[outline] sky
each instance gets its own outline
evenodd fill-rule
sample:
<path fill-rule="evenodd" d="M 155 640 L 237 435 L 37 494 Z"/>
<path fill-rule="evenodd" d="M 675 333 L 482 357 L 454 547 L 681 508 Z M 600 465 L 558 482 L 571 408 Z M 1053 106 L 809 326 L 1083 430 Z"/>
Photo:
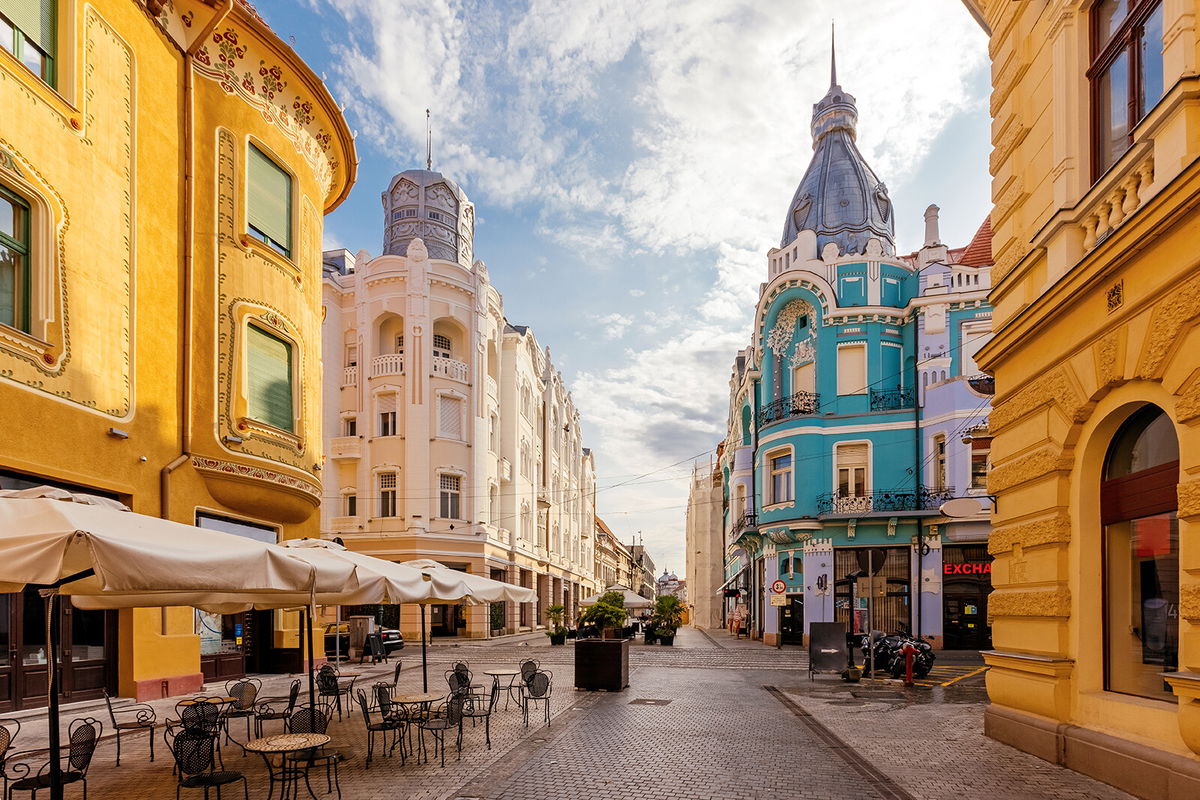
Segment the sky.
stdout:
<path fill-rule="evenodd" d="M 582 417 L 583 438 L 597 458 L 597 512 L 625 543 L 641 535 L 657 565 L 684 576 L 684 516 L 692 464 L 708 464 L 725 433 L 730 375 L 736 351 L 748 345 L 759 284 L 767 277 L 766 252 L 779 244 L 788 204 L 811 158 L 810 111 L 830 85 L 830 22 L 836 22 L 838 82 L 858 100 L 860 148 L 894 199 L 899 252 L 909 252 L 922 245 L 924 208 L 935 202 L 941 209 L 941 239 L 953 247 L 967 243 L 989 210 L 989 78 L 985 36 L 958 0 L 523 0 L 255 0 L 259 13 L 326 81 L 357 135 L 358 181 L 347 200 L 326 220 L 325 247 L 380 253 L 383 225 L 380 194 L 393 174 L 425 163 L 427 107 L 432 112 L 434 168 L 459 183 L 477 207 L 476 257 L 486 262 L 512 324 L 530 325 L 561 371 Z"/>

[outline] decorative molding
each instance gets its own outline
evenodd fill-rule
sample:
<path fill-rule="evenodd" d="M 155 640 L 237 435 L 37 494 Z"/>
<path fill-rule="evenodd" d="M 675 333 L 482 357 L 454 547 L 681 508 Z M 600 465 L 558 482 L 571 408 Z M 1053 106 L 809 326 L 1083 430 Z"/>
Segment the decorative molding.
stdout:
<path fill-rule="evenodd" d="M 988 546 L 989 554 L 1000 555 L 1008 552 L 1018 545 L 1023 548 L 1056 543 L 1065 543 L 1071 540 L 1071 526 L 1069 518 L 1064 513 L 1051 517 L 995 528 L 989 533 Z"/>
<path fill-rule="evenodd" d="M 1177 487 L 1178 509 L 1177 514 L 1180 519 L 1200 515 L 1200 480 L 1192 480 L 1178 483 Z"/>
<path fill-rule="evenodd" d="M 1068 367 L 1061 366 L 1017 390 L 1006 393 L 1003 399 L 993 404 L 989 417 L 989 428 L 994 434 L 1028 415 L 1044 404 L 1052 404 L 1069 420 L 1075 424 L 1086 420 L 1086 400 L 1076 388 L 1075 382 L 1068 374 Z"/>
<path fill-rule="evenodd" d="M 990 595 L 988 601 L 988 612 L 991 617 L 1053 617 L 1066 618 L 1070 616 L 1071 608 L 1069 588 L 1062 586 L 1020 590 L 1000 589 Z"/>
<path fill-rule="evenodd" d="M 1153 335 L 1148 336 L 1137 367 L 1136 377 L 1151 380 L 1159 378 L 1165 370 L 1168 354 L 1185 338 L 1183 334 L 1184 327 L 1200 315 L 1200 274 L 1194 274 L 1186 282 L 1163 295 L 1163 299 L 1155 304 L 1149 328 Z"/>
<path fill-rule="evenodd" d="M 320 486 L 312 482 L 264 468 L 207 457 L 192 455 L 192 466 L 199 471 L 217 472 L 226 475 L 271 483 L 305 493 L 319 500 L 323 492 Z"/>
<path fill-rule="evenodd" d="M 1012 178 L 996 198 L 991 216 L 993 226 L 997 228 L 1003 224 L 1016 209 L 1020 207 L 1028 196 L 1024 189 L 1024 180 L 1018 176 Z"/>
<path fill-rule="evenodd" d="M 994 263 L 991 274 L 993 287 L 997 285 L 1016 268 L 1025 254 L 1019 245 L 1017 237 L 1013 236 L 1007 239 L 1003 245 L 996 253 L 993 259 Z"/>
<path fill-rule="evenodd" d="M 1070 459 L 1063 456 L 1060 450 L 1052 445 L 1047 445 L 1028 454 L 1006 462 L 992 469 L 989 475 L 988 484 L 989 491 L 993 494 L 998 494 L 1024 483 L 1051 475 L 1057 471 L 1068 471 L 1071 467 Z"/>
<path fill-rule="evenodd" d="M 1019 63 L 1020 55 L 1015 48 L 1001 66 L 993 68 L 994 82 L 990 102 L 990 115 L 994 119 L 1000 116 L 999 111 L 1017 84 L 1029 69 L 1029 63 Z"/>
<path fill-rule="evenodd" d="M 1016 115 L 1011 115 L 1006 121 L 1000 133 L 994 140 L 993 150 L 989 158 L 989 170 L 991 175 L 995 177 L 1004 163 L 1011 155 L 1016 148 L 1025 138 L 1029 132 L 1028 128 L 1021 124 Z"/>
<path fill-rule="evenodd" d="M 1106 293 L 1106 306 L 1108 313 L 1112 313 L 1122 307 L 1124 303 L 1124 288 L 1123 279 L 1117 281 L 1109 287 Z"/>
<path fill-rule="evenodd" d="M 794 334 L 797 321 L 803 316 L 808 316 L 813 323 L 816 319 L 815 311 L 808 301 L 801 299 L 793 299 L 787 303 L 779 313 L 775 323 L 767 337 L 767 345 L 777 357 L 784 358 Z M 814 330 L 816 326 L 810 325 Z"/>

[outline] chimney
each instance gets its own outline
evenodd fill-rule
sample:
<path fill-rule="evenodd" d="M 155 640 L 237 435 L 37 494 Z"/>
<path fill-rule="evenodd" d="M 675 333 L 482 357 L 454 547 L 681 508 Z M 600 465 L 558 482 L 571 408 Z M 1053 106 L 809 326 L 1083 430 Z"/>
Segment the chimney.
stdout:
<path fill-rule="evenodd" d="M 939 207 L 932 203 L 924 212 L 925 226 L 925 236 L 924 247 L 932 247 L 940 245 L 939 224 Z"/>

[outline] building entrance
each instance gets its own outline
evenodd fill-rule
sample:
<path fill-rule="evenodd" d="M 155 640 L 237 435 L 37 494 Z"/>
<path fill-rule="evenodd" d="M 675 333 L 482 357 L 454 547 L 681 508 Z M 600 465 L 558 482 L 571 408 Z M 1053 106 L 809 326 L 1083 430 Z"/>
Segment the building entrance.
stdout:
<path fill-rule="evenodd" d="M 781 640 L 783 644 L 791 644 L 802 645 L 804 628 L 804 595 L 797 594 L 788 596 L 788 604 L 780 608 L 780 624 Z"/>
<path fill-rule="evenodd" d="M 987 621 L 987 600 L 991 587 L 991 559 L 984 544 L 943 546 L 943 645 L 945 649 L 985 650 L 991 648 L 991 628 Z"/>

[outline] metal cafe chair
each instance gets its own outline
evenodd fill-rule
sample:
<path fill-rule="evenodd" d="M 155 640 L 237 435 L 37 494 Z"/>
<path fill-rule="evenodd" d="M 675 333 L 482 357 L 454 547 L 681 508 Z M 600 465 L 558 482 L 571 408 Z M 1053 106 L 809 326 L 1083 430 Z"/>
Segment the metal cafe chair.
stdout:
<path fill-rule="evenodd" d="M 3 792 L 0 797 L 7 798 L 7 773 L 5 769 L 5 763 L 10 750 L 16 738 L 20 731 L 21 725 L 18 719 L 0 719 L 0 779 L 3 779 Z"/>
<path fill-rule="evenodd" d="M 315 706 L 304 704 L 300 705 L 285 723 L 285 730 L 289 733 L 326 733 L 332 716 L 332 711 L 328 703 L 320 703 Z M 321 748 L 301 753 L 285 755 L 283 759 L 298 762 L 304 762 L 306 768 L 316 765 L 325 765 L 328 791 L 336 789 L 339 800 L 341 795 L 338 773 L 338 763 L 343 759 L 340 753 Z"/>
<path fill-rule="evenodd" d="M 441 756 L 441 767 L 445 767 L 445 739 L 447 731 L 457 729 L 458 733 L 456 741 L 459 758 L 461 758 L 461 736 L 463 716 L 463 709 L 465 702 L 465 693 L 454 693 L 446 700 L 433 715 L 422 719 L 419 725 L 421 733 L 420 742 L 421 753 L 427 763 L 428 757 L 425 745 L 425 732 L 428 731 L 434 739 L 435 754 L 440 746 Z"/>
<path fill-rule="evenodd" d="M 369 769 L 375 749 L 375 739 L 377 734 L 383 736 L 383 748 L 390 753 L 388 746 L 388 733 L 392 734 L 391 748 L 395 747 L 396 738 L 403 731 L 404 725 L 400 720 L 390 717 L 378 708 L 372 710 L 365 692 L 361 689 L 357 689 L 355 698 L 360 708 L 368 738 L 368 747 L 365 767 Z"/>
<path fill-rule="evenodd" d="M 86 783 L 87 773 L 103 728 L 102 723 L 92 717 L 73 720 L 69 728 L 67 761 L 62 772 L 62 785 L 79 782 L 83 784 L 83 794 L 86 799 Z M 49 760 L 35 773 L 28 759 L 34 756 L 45 756 L 44 751 L 26 751 L 10 755 L 6 761 L 5 774 L 7 785 L 6 799 L 11 800 L 14 792 L 30 792 L 31 798 L 36 798 L 37 792 L 50 787 Z"/>
<path fill-rule="evenodd" d="M 254 678 L 244 678 L 232 681 L 226 684 L 226 692 L 227 696 L 234 698 L 234 703 L 223 711 L 222 718 L 227 743 L 231 740 L 230 731 L 230 719 L 244 718 L 246 722 L 247 740 L 251 739 L 251 730 L 257 713 L 256 700 L 261 689 L 261 681 Z"/>
<path fill-rule="evenodd" d="M 538 703 L 544 703 L 544 716 L 546 725 L 550 725 L 550 702 L 552 690 L 552 672 L 538 670 L 531 675 L 524 683 L 522 690 L 522 709 L 524 724 L 528 728 L 530 705 L 536 707 Z"/>
<path fill-rule="evenodd" d="M 354 680 L 351 680 L 349 684 L 341 684 L 337 671 L 331 666 L 326 664 L 319 669 L 316 679 L 319 696 L 323 698 L 333 698 L 339 721 L 342 715 L 342 696 L 345 695 L 348 702 L 352 692 Z"/>
<path fill-rule="evenodd" d="M 219 797 L 220 787 L 240 781 L 243 783 L 244 797 L 248 800 L 248 782 L 242 772 L 228 770 L 217 770 L 214 758 L 215 747 L 214 740 L 219 734 L 210 734 L 198 729 L 186 729 L 176 734 L 171 747 L 178 776 L 176 792 L 177 800 L 183 788 L 192 788 L 203 789 L 206 800 L 209 796 L 209 790 L 215 788 Z"/>
<path fill-rule="evenodd" d="M 147 704 L 133 704 L 114 709 L 111 697 L 106 689 L 103 694 L 112 725 L 115 732 L 116 746 L 116 766 L 120 767 L 121 749 L 121 731 L 132 732 L 145 731 L 149 732 L 149 740 L 150 762 L 154 762 L 154 730 L 157 724 L 157 716 L 153 708 Z M 118 719 L 118 715 L 126 716 L 132 714 L 133 718 Z"/>
<path fill-rule="evenodd" d="M 273 702 L 262 702 L 255 709 L 254 723 L 255 727 L 255 736 L 260 739 L 263 735 L 263 723 L 269 721 L 279 721 L 283 724 L 289 718 L 294 710 L 298 700 L 301 684 L 300 679 L 294 679 L 291 684 L 285 706 L 278 708 L 278 704 Z"/>

